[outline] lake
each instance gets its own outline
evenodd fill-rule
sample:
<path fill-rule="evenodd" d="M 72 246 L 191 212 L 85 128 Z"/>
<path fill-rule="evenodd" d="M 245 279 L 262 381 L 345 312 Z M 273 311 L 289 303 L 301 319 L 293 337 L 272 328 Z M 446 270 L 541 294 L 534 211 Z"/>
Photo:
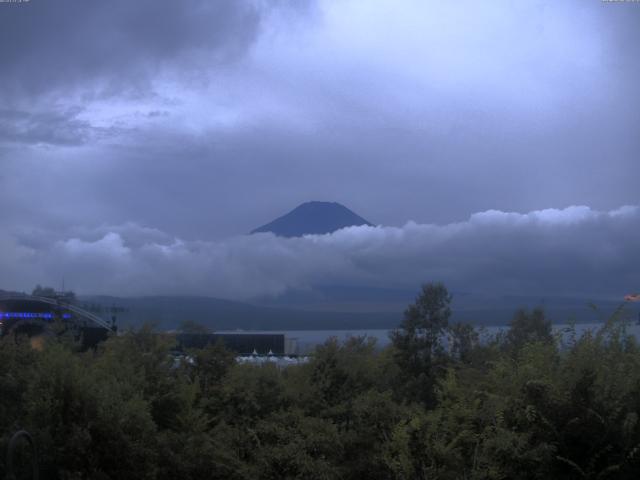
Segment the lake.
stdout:
<path fill-rule="evenodd" d="M 330 338 L 334 337 L 343 342 L 351 337 L 360 337 L 364 336 L 376 339 L 376 344 L 380 347 L 385 347 L 390 343 L 389 334 L 392 331 L 388 329 L 363 329 L 361 330 L 290 330 L 268 331 L 244 331 L 248 333 L 283 333 L 287 338 L 296 339 L 299 354 L 304 354 L 309 353 L 316 346 L 323 343 Z M 477 328 L 481 338 L 485 340 L 509 328 L 505 326 L 486 326 Z M 602 327 L 604 323 L 583 323 L 574 325 L 577 336 L 580 336 L 588 331 L 594 331 Z M 636 324 L 627 324 L 627 332 L 633 335 L 640 340 L 640 325 Z M 552 326 L 554 333 L 566 333 L 570 326 L 569 324 L 556 324 Z M 239 331 L 219 331 L 216 333 L 239 333 Z"/>

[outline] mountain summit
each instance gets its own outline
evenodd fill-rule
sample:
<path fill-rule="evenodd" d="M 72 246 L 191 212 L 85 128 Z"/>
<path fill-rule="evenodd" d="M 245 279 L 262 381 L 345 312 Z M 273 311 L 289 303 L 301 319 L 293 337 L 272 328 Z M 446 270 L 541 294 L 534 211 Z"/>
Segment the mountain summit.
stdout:
<path fill-rule="evenodd" d="M 255 229 L 250 233 L 271 232 L 278 236 L 287 237 L 298 237 L 307 234 L 326 234 L 350 226 L 373 225 L 344 206 L 335 202 L 310 201 L 300 205 L 290 212 L 265 225 Z"/>

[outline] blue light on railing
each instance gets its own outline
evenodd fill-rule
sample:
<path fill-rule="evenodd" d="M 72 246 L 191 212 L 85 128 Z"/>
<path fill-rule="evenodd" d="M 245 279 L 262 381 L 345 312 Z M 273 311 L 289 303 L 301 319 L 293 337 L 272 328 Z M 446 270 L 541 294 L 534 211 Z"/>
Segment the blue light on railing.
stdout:
<path fill-rule="evenodd" d="M 53 313 L 47 312 L 36 313 L 32 312 L 0 312 L 0 319 L 37 319 L 52 320 L 55 316 Z M 62 319 L 70 319 L 71 315 L 66 313 L 62 315 Z"/>

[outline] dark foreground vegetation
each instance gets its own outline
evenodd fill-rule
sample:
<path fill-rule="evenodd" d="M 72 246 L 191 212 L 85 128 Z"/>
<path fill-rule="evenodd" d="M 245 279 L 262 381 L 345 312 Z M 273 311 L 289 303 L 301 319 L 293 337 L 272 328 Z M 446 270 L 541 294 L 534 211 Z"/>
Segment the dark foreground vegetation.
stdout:
<path fill-rule="evenodd" d="M 481 344 L 471 326 L 448 324 L 450 299 L 443 285 L 426 285 L 416 303 L 408 308 L 390 347 L 382 351 L 364 337 L 341 344 L 331 340 L 318 348 L 309 364 L 279 370 L 272 366 L 238 365 L 232 354 L 216 344 L 179 361 L 170 353 L 175 340 L 148 327 L 107 340 L 97 351 L 80 353 L 68 338 L 48 338 L 41 346 L 25 338 L 7 337 L 0 342 L 0 428 L 4 447 L 11 433 L 23 428 L 32 433 L 38 447 L 41 478 L 92 479 L 637 479 L 640 473 L 640 349 L 634 339 L 625 335 L 624 326 L 613 317 L 597 334 L 554 336 L 542 311 L 517 312 L 508 333 Z"/>

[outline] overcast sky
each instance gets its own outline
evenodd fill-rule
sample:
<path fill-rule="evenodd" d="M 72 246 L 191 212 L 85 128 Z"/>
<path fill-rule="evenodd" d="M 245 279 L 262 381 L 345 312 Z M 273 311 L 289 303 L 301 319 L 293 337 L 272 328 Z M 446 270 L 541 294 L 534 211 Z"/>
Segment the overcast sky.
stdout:
<path fill-rule="evenodd" d="M 499 291 L 616 292 L 640 287 L 640 197 L 640 3 L 591 0 L 498 1 L 348 0 L 308 2 L 223 0 L 135 1 L 34 0 L 0 4 L 0 288 L 30 289 L 34 283 L 58 283 L 62 275 L 81 293 L 197 293 L 241 299 L 329 282 L 399 285 L 439 278 L 461 287 L 479 285 Z M 338 201 L 381 228 L 353 229 L 323 238 L 284 240 L 262 235 L 247 237 L 243 234 L 309 200 Z"/>

